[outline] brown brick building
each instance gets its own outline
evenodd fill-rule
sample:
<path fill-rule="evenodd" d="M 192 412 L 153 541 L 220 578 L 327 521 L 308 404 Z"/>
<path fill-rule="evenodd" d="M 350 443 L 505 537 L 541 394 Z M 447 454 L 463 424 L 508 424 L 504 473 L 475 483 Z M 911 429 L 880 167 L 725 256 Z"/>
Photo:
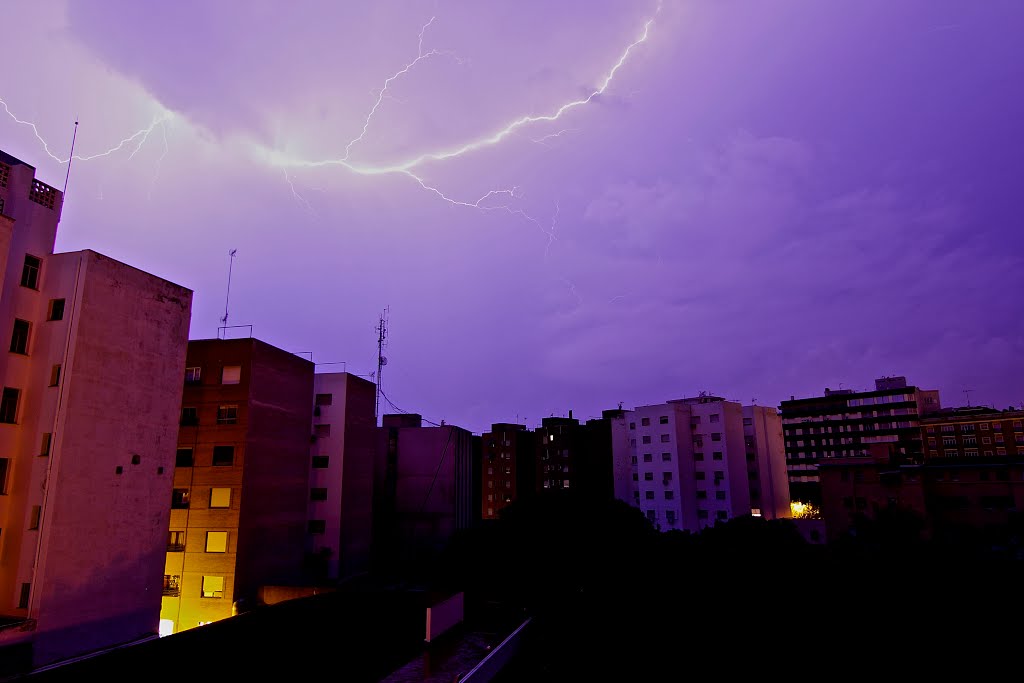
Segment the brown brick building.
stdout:
<path fill-rule="evenodd" d="M 968 407 L 949 410 L 921 421 L 921 433 L 927 458 L 984 457 L 995 457 L 1024 458 L 1024 410 L 1010 410 L 1000 411 L 989 408 L 972 408 Z"/>
<path fill-rule="evenodd" d="M 849 530 L 860 515 L 871 519 L 887 508 L 896 507 L 911 511 L 923 519 L 925 536 L 947 535 L 965 531 L 973 532 L 1008 526 L 1018 510 L 1024 510 L 1024 457 L 930 457 L 922 463 L 908 463 L 904 458 L 893 457 L 887 444 L 873 447 L 870 457 L 824 459 L 819 466 L 822 490 L 822 513 L 829 539 L 835 539 Z"/>
<path fill-rule="evenodd" d="M 536 436 L 523 425 L 514 423 L 495 423 L 490 430 L 481 436 L 482 448 L 481 479 L 482 491 L 482 503 L 481 518 L 485 520 L 497 519 L 501 509 L 522 497 L 530 496 L 536 493 L 538 478 Z"/>
<path fill-rule="evenodd" d="M 164 580 L 161 631 L 180 631 L 230 616 L 237 601 L 255 601 L 262 584 L 300 582 L 306 541 L 309 492 L 311 427 L 313 415 L 314 363 L 253 338 L 226 340 L 194 340 L 188 344 Z"/>

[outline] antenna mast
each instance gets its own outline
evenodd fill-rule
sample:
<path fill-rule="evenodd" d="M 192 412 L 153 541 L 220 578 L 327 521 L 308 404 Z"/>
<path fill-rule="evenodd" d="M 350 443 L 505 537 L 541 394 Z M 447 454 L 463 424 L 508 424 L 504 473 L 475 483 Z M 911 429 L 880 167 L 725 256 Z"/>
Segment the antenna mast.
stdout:
<path fill-rule="evenodd" d="M 226 328 L 228 319 L 228 305 L 230 294 L 230 286 L 232 271 L 233 261 L 236 255 L 237 249 L 231 249 L 229 252 L 229 269 L 227 285 L 227 290 L 224 315 L 221 319 L 223 327 Z"/>
<path fill-rule="evenodd" d="M 386 307 L 380 318 L 376 329 L 378 333 L 378 361 L 376 377 L 377 390 L 376 394 L 375 413 L 375 418 L 379 418 L 380 413 L 379 408 L 381 393 L 381 379 L 382 369 L 387 363 L 387 358 L 383 355 L 383 351 L 386 347 L 388 319 L 389 307 Z"/>
<path fill-rule="evenodd" d="M 79 123 L 76 119 L 74 126 L 73 137 L 71 145 L 71 150 L 69 156 L 65 182 L 63 192 L 62 194 L 66 194 L 72 161 L 73 161 L 73 152 L 77 135 L 77 130 Z"/>
<path fill-rule="evenodd" d="M 966 396 L 967 402 L 967 407 L 971 407 L 970 398 L 970 393 L 974 391 L 973 389 L 964 389 L 963 392 Z"/>

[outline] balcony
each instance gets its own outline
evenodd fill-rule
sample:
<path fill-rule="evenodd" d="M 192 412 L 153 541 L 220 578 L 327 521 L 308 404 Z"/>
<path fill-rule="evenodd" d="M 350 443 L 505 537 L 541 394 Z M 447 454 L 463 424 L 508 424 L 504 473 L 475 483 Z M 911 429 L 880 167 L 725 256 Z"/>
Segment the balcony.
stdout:
<path fill-rule="evenodd" d="M 184 552 L 185 548 L 184 544 L 177 543 L 167 544 L 167 552 Z"/>
<path fill-rule="evenodd" d="M 198 416 L 190 415 L 183 415 L 180 420 L 180 426 L 198 426 L 199 423 Z"/>

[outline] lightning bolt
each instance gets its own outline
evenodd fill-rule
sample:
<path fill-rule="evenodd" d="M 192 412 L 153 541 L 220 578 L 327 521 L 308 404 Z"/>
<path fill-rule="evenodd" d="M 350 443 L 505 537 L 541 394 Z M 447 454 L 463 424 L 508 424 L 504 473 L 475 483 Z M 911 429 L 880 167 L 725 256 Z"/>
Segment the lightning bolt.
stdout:
<path fill-rule="evenodd" d="M 264 151 L 270 163 L 277 166 L 315 168 L 319 167 L 340 166 L 358 174 L 371 176 L 398 173 L 407 173 L 428 162 L 448 160 L 496 145 L 519 129 L 532 124 L 557 121 L 573 109 L 587 105 L 606 91 L 619 71 L 637 48 L 648 40 L 651 27 L 663 7 L 660 1 L 654 15 L 645 21 L 639 37 L 625 47 L 614 64 L 601 79 L 598 86 L 585 97 L 567 102 L 556 108 L 552 113 L 540 115 L 525 115 L 512 121 L 492 134 L 467 142 L 446 150 L 424 153 L 406 160 L 383 166 L 367 166 L 355 164 L 349 161 L 349 153 L 353 144 L 361 140 L 383 96 L 378 96 L 378 100 L 364 124 L 363 132 L 346 147 L 346 154 L 343 158 L 312 161 L 292 158 L 274 150 Z M 421 31 L 420 53 L 415 60 L 387 80 L 383 93 L 387 85 L 431 53 L 422 54 L 422 34 L 434 19 L 432 18 Z"/>
<path fill-rule="evenodd" d="M 298 192 L 287 169 L 283 169 L 285 179 L 291 190 L 292 195 L 298 203 L 312 214 L 316 215 L 315 211 L 308 201 L 301 195 Z"/>
<path fill-rule="evenodd" d="M 161 127 L 164 146 L 161 155 L 157 160 L 153 178 L 150 184 L 150 188 L 146 199 L 152 199 L 152 195 L 159 177 L 162 165 L 162 163 L 169 151 L 169 144 L 167 136 L 167 128 L 165 121 Z"/>
<path fill-rule="evenodd" d="M 548 140 L 561 137 L 563 134 L 579 130 L 575 128 L 561 129 L 555 133 L 545 135 L 539 138 L 531 139 L 532 142 L 542 145 L 546 147 L 551 147 L 545 142 Z"/>
<path fill-rule="evenodd" d="M 153 119 L 150 125 L 123 139 L 117 144 L 102 152 L 86 156 L 74 155 L 74 159 L 80 161 L 87 161 L 113 154 L 134 143 L 134 148 L 129 156 L 130 160 L 139 151 L 155 128 L 173 118 L 173 113 L 165 111 Z M 4 100 L 0 98 L 0 104 L 8 115 L 18 124 L 30 127 L 42 146 L 44 151 L 48 156 L 59 164 L 67 164 L 69 159 L 60 157 L 54 154 L 47 142 L 40 133 L 35 123 L 18 118 L 10 109 L 8 105 Z"/>
<path fill-rule="evenodd" d="M 437 18 L 433 16 L 420 28 L 417 57 L 386 79 L 378 93 L 377 98 L 365 119 L 360 134 L 348 142 L 345 149 L 345 156 L 339 161 L 346 166 L 351 153 L 352 147 L 364 139 L 373 118 L 386 96 L 389 96 L 388 90 L 393 82 L 411 70 L 419 63 L 433 56 L 445 54 L 450 55 L 451 51 L 444 51 L 433 49 L 425 53 L 423 51 L 424 34 Z"/>

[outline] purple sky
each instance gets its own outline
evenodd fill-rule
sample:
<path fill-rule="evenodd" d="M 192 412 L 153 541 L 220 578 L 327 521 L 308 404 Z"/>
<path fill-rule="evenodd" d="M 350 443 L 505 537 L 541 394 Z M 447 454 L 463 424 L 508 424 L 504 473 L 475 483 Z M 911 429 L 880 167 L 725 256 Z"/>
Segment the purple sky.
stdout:
<path fill-rule="evenodd" d="M 900 374 L 922 387 L 941 389 L 944 404 L 993 404 L 1000 408 L 1024 403 L 1024 4 L 1018 0 L 830 0 L 665 2 L 612 0 L 530 1 L 172 2 L 8 0 L 1 9 L 8 62 L 0 77 L 0 96 L 15 118 L 33 122 L 55 156 L 65 159 L 76 115 L 81 121 L 58 249 L 92 248 L 195 290 L 191 338 L 215 337 L 224 306 L 229 249 L 236 248 L 229 323 L 253 325 L 255 337 L 323 363 L 342 361 L 356 374 L 375 370 L 377 315 L 389 305 L 391 333 L 384 389 L 400 407 L 480 431 L 496 420 L 536 423 L 549 414 L 589 417 L 622 401 L 627 408 L 707 391 L 762 406 L 839 387 L 867 389 L 878 376 Z M 37 166 L 40 179 L 61 188 L 66 167 L 48 157 L 39 138 L 0 107 L 0 148 Z M 652 18 L 647 35 L 606 78 Z M 558 115 L 512 127 L 516 119 Z"/>

